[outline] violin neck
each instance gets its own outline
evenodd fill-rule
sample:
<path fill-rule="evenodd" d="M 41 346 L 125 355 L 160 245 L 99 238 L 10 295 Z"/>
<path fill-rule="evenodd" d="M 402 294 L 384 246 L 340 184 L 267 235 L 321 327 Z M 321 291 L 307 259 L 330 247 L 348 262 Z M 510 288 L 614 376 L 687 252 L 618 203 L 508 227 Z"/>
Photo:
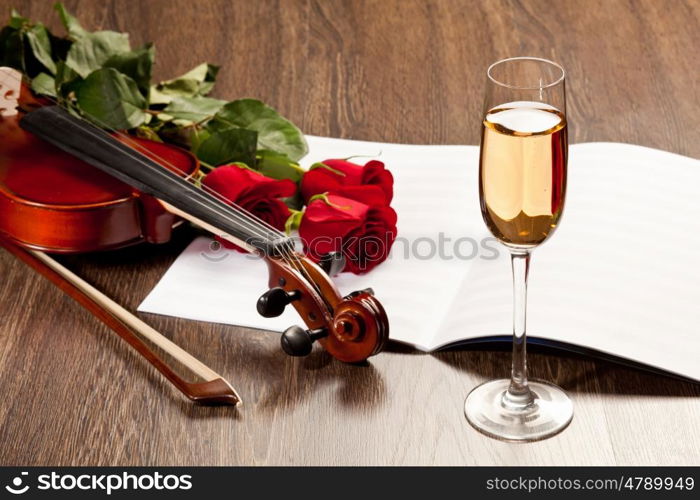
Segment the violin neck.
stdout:
<path fill-rule="evenodd" d="M 59 106 L 47 106 L 28 113 L 20 121 L 19 126 L 85 162 L 113 176 L 140 191 L 161 200 L 167 209 L 242 247 L 251 252 L 261 252 L 266 255 L 277 255 L 290 244 L 288 238 L 239 207 L 232 206 L 190 183 L 186 179 L 135 149 L 130 147 L 103 130 L 71 114 Z"/>

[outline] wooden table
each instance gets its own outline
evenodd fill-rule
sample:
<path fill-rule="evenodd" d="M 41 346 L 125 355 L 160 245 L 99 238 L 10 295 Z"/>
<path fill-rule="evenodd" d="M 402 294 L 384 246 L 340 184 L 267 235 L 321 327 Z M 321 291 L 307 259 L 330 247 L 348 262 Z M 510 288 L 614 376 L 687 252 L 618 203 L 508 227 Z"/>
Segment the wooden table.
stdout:
<path fill-rule="evenodd" d="M 531 375 L 556 381 L 572 395 L 576 415 L 569 429 L 551 440 L 527 445 L 506 444 L 487 439 L 468 427 L 462 413 L 463 398 L 476 383 L 507 373 L 509 353 L 459 350 L 426 355 L 396 345 L 364 367 L 339 364 L 320 351 L 305 359 L 291 359 L 280 352 L 277 334 L 149 315 L 140 316 L 231 380 L 246 400 L 241 409 L 200 407 L 189 403 L 114 334 L 46 281 L 5 252 L 0 252 L 0 374 L 0 465 L 415 464 L 700 464 L 700 386 L 603 362 L 563 355 L 531 354 Z M 224 97 L 256 96 L 272 104 L 311 134 L 391 142 L 477 144 L 485 68 L 490 62 L 511 55 L 537 55 L 557 60 L 567 68 L 572 141 L 626 141 L 700 158 L 700 125 L 697 51 L 700 47 L 700 4 L 697 0 L 389 1 L 323 1 L 319 0 L 237 1 L 152 0 L 147 2 L 110 1 L 106 2 L 65 1 L 87 26 L 129 31 L 135 45 L 152 39 L 158 47 L 157 78 L 178 75 L 203 60 L 223 64 L 215 94 Z M 192 237 L 185 231 L 172 244 L 62 259 L 74 270 L 133 311 Z M 2 13 L 14 4 L 26 15 L 58 28 L 50 1 L 0 0 Z"/>

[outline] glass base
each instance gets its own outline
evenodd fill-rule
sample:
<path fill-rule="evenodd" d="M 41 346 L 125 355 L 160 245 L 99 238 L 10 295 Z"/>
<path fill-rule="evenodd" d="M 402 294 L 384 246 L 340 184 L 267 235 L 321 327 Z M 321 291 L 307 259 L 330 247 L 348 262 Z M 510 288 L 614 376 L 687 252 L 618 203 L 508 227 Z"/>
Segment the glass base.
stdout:
<path fill-rule="evenodd" d="M 498 379 L 481 384 L 472 390 L 465 401 L 465 415 L 470 424 L 481 433 L 496 439 L 515 442 L 530 442 L 548 438 L 560 432 L 568 426 L 573 416 L 573 404 L 564 391 L 557 386 L 542 380 L 532 380 L 528 382 L 535 399 L 530 405 L 521 406 L 508 404 L 503 398 L 510 384 L 510 379 Z"/>

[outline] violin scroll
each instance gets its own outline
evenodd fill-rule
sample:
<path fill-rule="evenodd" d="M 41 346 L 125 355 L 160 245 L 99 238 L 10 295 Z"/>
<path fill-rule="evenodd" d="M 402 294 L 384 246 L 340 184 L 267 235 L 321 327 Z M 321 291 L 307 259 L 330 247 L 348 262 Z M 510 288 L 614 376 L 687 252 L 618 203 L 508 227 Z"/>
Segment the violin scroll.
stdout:
<path fill-rule="evenodd" d="M 328 352 L 341 361 L 348 362 L 354 362 L 363 361 L 381 351 L 388 339 L 389 329 L 387 316 L 380 302 L 368 291 L 359 291 L 345 297 L 335 310 L 332 333 L 325 339 L 324 346 Z"/>
<path fill-rule="evenodd" d="M 341 361 L 350 363 L 361 362 L 381 351 L 388 338 L 389 332 L 388 320 L 385 311 L 370 289 L 355 292 L 345 297 L 341 296 L 335 285 L 321 268 L 302 256 L 296 255 L 291 258 L 267 257 L 271 289 L 262 296 L 258 303 L 258 309 L 260 313 L 280 312 L 289 302 L 293 305 L 306 324 L 307 329 L 297 326 L 289 327 L 281 337 L 283 351 L 294 356 L 303 356 L 310 353 L 314 342 L 318 341 L 332 356 Z"/>

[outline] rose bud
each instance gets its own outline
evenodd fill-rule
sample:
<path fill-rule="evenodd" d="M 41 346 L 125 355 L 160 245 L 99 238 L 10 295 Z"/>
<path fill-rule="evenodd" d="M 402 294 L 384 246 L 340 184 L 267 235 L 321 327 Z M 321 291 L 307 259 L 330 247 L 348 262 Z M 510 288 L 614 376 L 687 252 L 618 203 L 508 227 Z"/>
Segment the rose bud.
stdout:
<path fill-rule="evenodd" d="M 224 197 L 230 204 L 234 203 L 262 220 L 277 229 L 284 230 L 285 223 L 291 214 L 287 205 L 278 198 L 294 196 L 297 187 L 292 180 L 274 180 L 247 168 L 234 165 L 229 165 L 216 168 L 204 178 L 203 185 Z M 226 247 L 243 251 L 240 247 L 217 237 L 220 242 Z"/>
<path fill-rule="evenodd" d="M 352 199 L 332 194 L 319 196 L 310 201 L 303 216 L 299 229 L 299 235 L 304 245 L 306 254 L 317 263 L 325 255 L 331 252 L 342 252 L 346 260 L 345 270 L 359 275 L 368 272 L 387 258 L 397 234 L 397 215 L 393 209 L 385 205 L 371 206 Z"/>
<path fill-rule="evenodd" d="M 393 197 L 393 176 L 385 167 L 383 162 L 375 160 L 367 162 L 364 166 L 358 165 L 342 159 L 329 159 L 315 165 L 303 176 L 301 184 L 301 194 L 306 202 L 314 195 L 328 192 L 374 205 L 379 201 L 384 205 L 389 205 Z"/>

